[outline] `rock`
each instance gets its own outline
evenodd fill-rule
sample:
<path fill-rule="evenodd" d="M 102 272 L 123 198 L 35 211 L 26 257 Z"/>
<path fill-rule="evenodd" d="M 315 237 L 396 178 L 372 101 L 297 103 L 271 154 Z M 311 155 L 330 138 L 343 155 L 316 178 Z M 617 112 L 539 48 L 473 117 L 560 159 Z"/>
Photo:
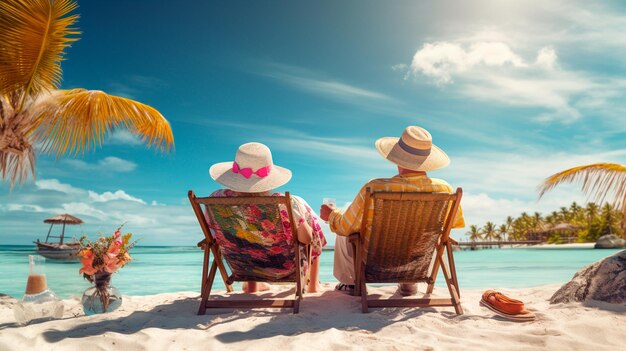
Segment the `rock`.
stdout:
<path fill-rule="evenodd" d="M 626 247 L 626 240 L 623 239 L 614 234 L 609 234 L 600 237 L 595 244 L 594 248 L 599 249 L 606 249 L 621 248 Z"/>
<path fill-rule="evenodd" d="M 564 285 L 551 297 L 550 301 L 552 304 L 559 303 L 564 303 L 576 301 L 580 302 L 584 301 L 593 300 L 626 305 L 626 249 L 583 268 L 575 274 L 572 280 Z"/>

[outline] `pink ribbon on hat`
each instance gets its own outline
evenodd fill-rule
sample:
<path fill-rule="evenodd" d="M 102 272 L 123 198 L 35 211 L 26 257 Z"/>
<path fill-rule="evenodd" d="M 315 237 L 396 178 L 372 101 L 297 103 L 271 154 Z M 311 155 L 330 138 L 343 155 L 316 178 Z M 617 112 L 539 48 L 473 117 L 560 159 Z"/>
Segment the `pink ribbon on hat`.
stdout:
<path fill-rule="evenodd" d="M 271 170 L 271 165 L 266 166 L 262 167 L 255 171 L 252 170 L 252 168 L 245 168 L 241 169 L 237 163 L 238 162 L 234 162 L 233 165 L 232 169 L 233 173 L 240 174 L 247 179 L 248 179 L 254 174 L 258 176 L 260 178 L 264 178 L 268 176 Z"/>

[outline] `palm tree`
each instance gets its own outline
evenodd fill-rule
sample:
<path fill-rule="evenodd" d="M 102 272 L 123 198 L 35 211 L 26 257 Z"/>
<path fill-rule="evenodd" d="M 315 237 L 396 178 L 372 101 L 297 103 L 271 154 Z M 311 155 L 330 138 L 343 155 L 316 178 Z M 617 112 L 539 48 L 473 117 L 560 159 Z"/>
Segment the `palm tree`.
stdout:
<path fill-rule="evenodd" d="M 547 178 L 539 187 L 540 197 L 557 186 L 562 183 L 582 183 L 582 189 L 594 202 L 602 204 L 607 197 L 613 199 L 613 205 L 623 213 L 622 228 L 626 228 L 626 165 L 611 163 L 598 163 L 571 168 L 555 174 Z"/>
<path fill-rule="evenodd" d="M 473 242 L 474 242 L 481 238 L 482 234 L 480 230 L 477 225 L 470 225 L 470 229 L 467 233 L 469 236 L 469 240 Z"/>
<path fill-rule="evenodd" d="M 494 223 L 490 221 L 488 221 L 484 226 L 482 229 L 484 238 L 490 241 L 494 239 L 496 239 L 497 235 L 496 227 Z"/>
<path fill-rule="evenodd" d="M 586 207 L 585 212 L 586 212 L 586 216 L 587 228 L 591 228 L 593 221 L 597 216 L 599 212 L 599 206 L 593 202 L 589 202 Z"/>
<path fill-rule="evenodd" d="M 82 89 L 59 90 L 62 74 L 60 63 L 64 58 L 65 50 L 80 34 L 74 26 L 79 16 L 71 13 L 78 7 L 74 0 L 2 0 L 0 4 L 0 169 L 2 181 L 10 181 L 12 187 L 16 181 L 24 182 L 30 174 L 34 177 L 36 153 L 35 148 L 58 157 L 65 155 L 76 155 L 101 145 L 107 133 L 117 128 L 125 128 L 142 139 L 149 146 L 154 146 L 163 151 L 173 146 L 173 136 L 169 123 L 156 109 L 132 100 L 107 94 L 101 91 L 90 91 Z"/>
<path fill-rule="evenodd" d="M 541 230 L 543 226 L 543 219 L 541 213 L 537 212 L 534 212 L 532 219 L 533 225 L 535 230 Z"/>
<path fill-rule="evenodd" d="M 501 224 L 498 228 L 497 236 L 498 240 L 504 241 L 505 240 L 506 240 L 508 233 L 508 228 L 507 224 Z"/>
<path fill-rule="evenodd" d="M 617 227 L 617 220 L 613 206 L 607 202 L 602 208 L 602 219 L 603 223 L 602 224 L 601 235 L 614 234 L 614 228 Z"/>

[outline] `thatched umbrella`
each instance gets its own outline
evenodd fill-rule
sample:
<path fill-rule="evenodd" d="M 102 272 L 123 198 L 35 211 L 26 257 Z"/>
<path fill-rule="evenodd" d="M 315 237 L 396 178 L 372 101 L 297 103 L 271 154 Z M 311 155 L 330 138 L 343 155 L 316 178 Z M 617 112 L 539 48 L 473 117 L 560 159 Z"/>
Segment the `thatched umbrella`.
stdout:
<path fill-rule="evenodd" d="M 62 232 L 60 237 L 60 244 L 63 244 L 65 225 L 76 225 L 84 223 L 82 220 L 76 217 L 69 214 L 64 214 L 56 216 L 44 220 L 44 223 L 48 223 L 51 224 L 49 231 L 46 238 L 47 243 L 49 238 L 52 227 L 55 224 L 63 224 Z"/>

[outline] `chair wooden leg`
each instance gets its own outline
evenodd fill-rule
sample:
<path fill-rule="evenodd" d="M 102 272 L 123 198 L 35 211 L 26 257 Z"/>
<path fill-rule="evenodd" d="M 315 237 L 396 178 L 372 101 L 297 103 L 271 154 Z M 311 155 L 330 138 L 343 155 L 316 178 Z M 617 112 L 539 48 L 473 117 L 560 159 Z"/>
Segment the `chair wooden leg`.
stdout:
<path fill-rule="evenodd" d="M 365 277 L 365 273 L 363 269 L 361 269 L 360 272 L 360 289 L 362 306 L 362 310 L 363 314 L 368 312 L 367 290 Z"/>
<path fill-rule="evenodd" d="M 225 268 L 223 264 L 223 262 L 219 248 L 215 246 L 211 248 L 216 261 L 218 262 L 218 267 L 217 267 L 219 270 L 226 288 L 226 291 L 229 293 L 234 291 L 234 290 L 231 283 L 229 283 L 229 278 Z"/>
<path fill-rule="evenodd" d="M 451 274 L 452 280 L 456 288 L 459 299 L 460 299 L 460 288 L 458 284 L 458 280 L 456 272 L 455 263 L 453 257 L 453 251 L 450 243 L 449 241 L 446 247 L 447 249 L 446 254 L 447 252 L 447 254 L 450 272 Z"/>
<path fill-rule="evenodd" d="M 432 272 L 432 284 L 428 285 L 427 293 L 432 293 L 434 288 L 434 284 L 435 284 L 439 269 L 440 262 L 440 258 L 443 252 L 443 245 L 438 245 L 435 252 L 435 261 L 433 265 Z"/>
<path fill-rule="evenodd" d="M 299 294 L 297 290 L 296 293 L 296 295 L 294 301 L 293 309 L 293 313 L 295 314 L 299 313 L 299 308 L 301 300 L 302 302 L 303 296 L 301 291 L 300 289 Z"/>
<path fill-rule="evenodd" d="M 361 296 L 362 293 L 361 288 L 361 279 L 360 275 L 361 263 L 361 256 L 360 247 L 356 244 L 353 241 L 352 245 L 354 254 L 353 260 L 354 258 L 354 271 L 355 283 L 354 281 L 355 286 L 354 295 L 357 296 Z"/>
<path fill-rule="evenodd" d="M 451 298 L 455 310 L 458 315 L 462 315 L 463 311 L 460 304 L 460 300 L 459 296 L 457 292 L 457 287 L 455 286 L 453 281 L 449 274 L 448 270 L 443 262 L 441 262 L 441 266 L 443 273 Z M 443 259 L 440 256 L 439 259 Z"/>
<path fill-rule="evenodd" d="M 201 294 L 203 294 L 204 290 L 204 288 L 208 274 L 210 254 L 210 248 L 205 246 L 204 245 L 203 266 L 202 275 L 201 290 Z"/>
<path fill-rule="evenodd" d="M 200 305 L 198 310 L 198 314 L 201 315 L 205 314 L 206 310 L 206 306 L 212 287 L 216 273 L 217 268 L 217 264 L 214 259 L 212 265 L 207 278 L 205 275 L 205 279 L 202 285 L 201 292 L 201 300 Z"/>

